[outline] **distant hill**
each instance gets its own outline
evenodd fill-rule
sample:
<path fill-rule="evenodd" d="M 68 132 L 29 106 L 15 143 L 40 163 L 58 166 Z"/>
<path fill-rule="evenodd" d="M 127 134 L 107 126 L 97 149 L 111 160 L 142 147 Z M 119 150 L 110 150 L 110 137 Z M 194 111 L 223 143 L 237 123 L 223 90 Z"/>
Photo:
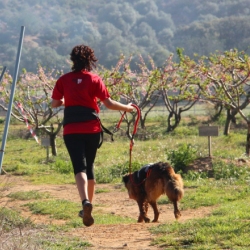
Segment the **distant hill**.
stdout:
<path fill-rule="evenodd" d="M 72 47 L 77 44 L 84 43 L 94 48 L 100 64 L 109 69 L 116 64 L 121 53 L 126 55 L 139 53 L 146 57 L 150 55 L 158 66 L 162 65 L 170 53 L 175 53 L 177 47 L 184 48 L 184 53 L 192 57 L 193 54 L 206 55 L 217 50 L 225 51 L 234 48 L 247 51 L 250 44 L 250 9 L 249 0 L 212 0 L 208 1 L 200 0 L 140 0 L 136 1 L 128 0 L 95 0 L 89 1 L 76 0 L 1 0 L 0 5 L 0 66 L 5 66 L 12 72 L 14 67 L 21 25 L 25 25 L 25 35 L 20 68 L 25 68 L 29 71 L 36 71 L 38 63 L 49 68 L 57 68 L 68 71 L 70 67 L 67 61 Z"/>

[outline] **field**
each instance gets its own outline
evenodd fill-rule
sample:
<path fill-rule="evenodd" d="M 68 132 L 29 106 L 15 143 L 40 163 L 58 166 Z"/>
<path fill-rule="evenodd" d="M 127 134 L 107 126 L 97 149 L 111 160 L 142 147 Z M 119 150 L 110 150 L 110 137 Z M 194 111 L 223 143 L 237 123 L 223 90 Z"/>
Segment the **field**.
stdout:
<path fill-rule="evenodd" d="M 147 139 L 143 140 L 136 138 L 132 153 L 132 169 L 138 169 L 143 165 L 151 162 L 166 161 L 174 150 L 179 162 L 185 148 L 185 159 L 192 158 L 190 152 L 182 145 L 188 145 L 195 151 L 195 159 L 180 171 L 184 179 L 185 189 L 185 195 L 180 204 L 182 216 L 179 221 L 175 221 L 172 204 L 163 195 L 158 202 L 161 214 L 158 223 L 137 223 L 138 210 L 136 202 L 129 199 L 126 191 L 121 181 L 121 176 L 128 171 L 129 153 L 129 141 L 123 134 L 123 128 L 115 137 L 115 141 L 111 143 L 108 136 L 98 152 L 95 167 L 96 178 L 97 182 L 93 213 L 95 220 L 95 224 L 88 228 L 83 226 L 81 220 L 77 215 L 81 207 L 72 172 L 70 162 L 61 137 L 57 138 L 58 156 L 54 157 L 50 155 L 48 159 L 46 149 L 36 143 L 33 137 L 27 140 L 22 138 L 27 131 L 24 125 L 16 124 L 11 125 L 5 151 L 3 165 L 3 173 L 0 177 L 0 249 L 141 249 L 249 249 L 250 217 L 249 213 L 250 195 L 250 163 L 245 154 L 245 129 L 233 129 L 228 137 L 222 135 L 223 127 L 219 126 L 219 137 L 212 137 L 212 157 L 208 158 L 208 137 L 198 137 L 198 124 L 191 125 L 188 120 L 183 121 L 181 125 L 174 133 L 164 134 L 164 121 L 160 118 L 150 120 L 147 129 Z M 152 219 L 152 210 L 148 214 Z M 143 132 L 139 130 L 138 135 Z"/>

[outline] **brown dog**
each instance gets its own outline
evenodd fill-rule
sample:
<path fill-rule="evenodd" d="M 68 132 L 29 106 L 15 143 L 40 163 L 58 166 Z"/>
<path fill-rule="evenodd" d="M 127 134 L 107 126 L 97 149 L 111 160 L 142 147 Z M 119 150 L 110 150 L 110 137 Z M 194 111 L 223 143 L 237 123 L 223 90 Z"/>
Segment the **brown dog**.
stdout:
<path fill-rule="evenodd" d="M 166 194 L 171 202 L 173 202 L 174 208 L 174 215 L 177 220 L 181 215 L 181 214 L 178 208 L 178 201 L 180 201 L 184 195 L 183 182 L 181 175 L 175 173 L 173 168 L 167 163 L 159 162 L 160 163 L 150 164 L 142 167 L 139 171 L 135 171 L 134 173 L 123 176 L 123 181 L 128 191 L 129 198 L 136 200 L 139 207 L 140 214 L 139 212 L 138 222 L 150 222 L 150 220 L 147 216 L 148 207 L 148 203 L 152 206 L 154 213 L 154 218 L 152 222 L 157 222 L 159 217 L 159 212 L 157 206 L 157 200 L 162 194 Z"/>

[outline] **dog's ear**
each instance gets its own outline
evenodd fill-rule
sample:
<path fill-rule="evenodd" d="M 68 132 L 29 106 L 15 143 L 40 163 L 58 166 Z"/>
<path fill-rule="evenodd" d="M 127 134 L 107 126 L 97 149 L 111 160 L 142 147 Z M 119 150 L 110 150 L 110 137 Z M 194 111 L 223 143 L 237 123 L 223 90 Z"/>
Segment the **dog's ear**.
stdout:
<path fill-rule="evenodd" d="M 129 180 L 129 175 L 125 175 L 122 177 L 122 181 L 126 184 Z"/>

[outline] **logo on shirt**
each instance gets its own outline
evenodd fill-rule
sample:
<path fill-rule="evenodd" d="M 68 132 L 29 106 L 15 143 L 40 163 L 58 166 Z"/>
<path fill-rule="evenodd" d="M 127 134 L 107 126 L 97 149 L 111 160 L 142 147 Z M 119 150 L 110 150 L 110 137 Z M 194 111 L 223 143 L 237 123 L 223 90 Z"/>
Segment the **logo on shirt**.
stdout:
<path fill-rule="evenodd" d="M 78 84 L 82 83 L 82 79 L 73 79 L 73 83 L 74 81 L 77 85 Z"/>

